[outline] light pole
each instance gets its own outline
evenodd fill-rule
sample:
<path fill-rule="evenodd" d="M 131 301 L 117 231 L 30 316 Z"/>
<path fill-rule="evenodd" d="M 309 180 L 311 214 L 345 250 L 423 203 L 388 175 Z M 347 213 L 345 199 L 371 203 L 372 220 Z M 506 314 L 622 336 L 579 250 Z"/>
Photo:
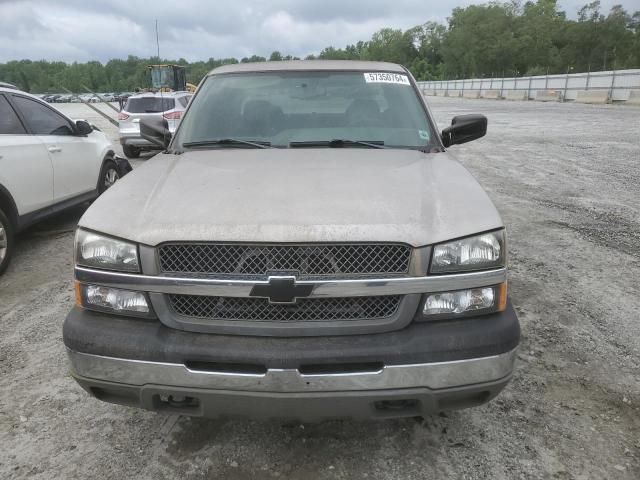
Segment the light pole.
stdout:
<path fill-rule="evenodd" d="M 570 71 L 573 70 L 573 67 L 569 66 L 568 65 L 567 69 L 565 81 L 565 85 L 564 92 L 562 100 L 563 102 L 566 101 L 567 91 L 568 87 L 569 75 Z"/>
<path fill-rule="evenodd" d="M 548 88 L 548 82 L 549 70 L 549 66 L 548 66 L 546 71 L 545 84 L 545 90 L 549 89 Z"/>

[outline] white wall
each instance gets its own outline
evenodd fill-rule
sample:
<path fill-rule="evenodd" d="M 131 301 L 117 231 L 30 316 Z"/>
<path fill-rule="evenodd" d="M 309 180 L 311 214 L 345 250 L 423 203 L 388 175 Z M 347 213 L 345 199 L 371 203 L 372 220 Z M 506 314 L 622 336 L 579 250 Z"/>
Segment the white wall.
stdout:
<path fill-rule="evenodd" d="M 428 90 L 444 91 L 449 90 L 479 90 L 483 92 L 489 90 L 505 91 L 510 90 L 523 90 L 528 92 L 529 98 L 534 99 L 537 91 L 547 89 L 560 90 L 565 100 L 575 100 L 577 90 L 609 90 L 613 101 L 627 101 L 630 89 L 640 89 L 640 69 L 629 70 L 607 71 L 584 73 L 546 75 L 526 77 L 494 78 L 417 82 L 423 91 Z"/>

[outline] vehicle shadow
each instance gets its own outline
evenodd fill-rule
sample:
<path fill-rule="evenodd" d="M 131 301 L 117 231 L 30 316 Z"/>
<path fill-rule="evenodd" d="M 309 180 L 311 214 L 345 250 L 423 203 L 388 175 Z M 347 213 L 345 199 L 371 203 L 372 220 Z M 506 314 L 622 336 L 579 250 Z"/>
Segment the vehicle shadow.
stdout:
<path fill-rule="evenodd" d="M 78 206 L 69 209 L 52 216 L 34 225 L 29 227 L 18 235 L 17 250 L 22 240 L 33 238 L 44 238 L 70 232 L 74 232 L 78 222 L 81 217 L 91 204 L 89 201 Z"/>
<path fill-rule="evenodd" d="M 324 478 L 323 472 L 329 478 L 352 478 L 353 473 L 357 471 L 357 478 L 378 478 L 381 467 L 403 472 L 402 478 L 421 478 L 425 472 L 430 472 L 441 478 L 447 473 L 441 470 L 441 464 L 451 451 L 470 446 L 463 435 L 468 429 L 468 414 L 464 412 L 450 412 L 432 416 L 375 421 L 329 420 L 313 423 L 288 422 L 275 420 L 258 421 L 235 419 L 204 419 L 193 417 L 175 417 L 168 432 L 163 432 L 163 445 L 156 454 L 161 464 L 181 466 L 203 458 L 208 459 L 209 467 L 221 478 L 239 480 L 243 479 L 276 477 L 297 479 Z M 149 465 L 152 474 L 157 466 Z"/>
<path fill-rule="evenodd" d="M 45 262 L 49 259 L 56 257 L 68 257 L 70 261 L 73 257 L 73 240 L 76 227 L 79 220 L 91 203 L 83 204 L 61 212 L 28 228 L 16 235 L 14 255 L 4 276 L 9 276 L 13 273 L 30 267 L 35 257 L 36 262 Z"/>

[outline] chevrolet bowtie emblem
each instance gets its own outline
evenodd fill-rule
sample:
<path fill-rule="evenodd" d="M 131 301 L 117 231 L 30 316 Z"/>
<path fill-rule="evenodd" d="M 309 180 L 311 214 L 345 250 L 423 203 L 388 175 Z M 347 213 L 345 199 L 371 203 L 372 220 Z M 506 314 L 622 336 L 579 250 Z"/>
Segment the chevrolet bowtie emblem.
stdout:
<path fill-rule="evenodd" d="M 308 297 L 313 290 L 314 285 L 297 285 L 295 276 L 269 276 L 267 285 L 255 285 L 250 292 L 251 297 L 267 298 L 270 303 L 295 304 L 298 298 Z"/>

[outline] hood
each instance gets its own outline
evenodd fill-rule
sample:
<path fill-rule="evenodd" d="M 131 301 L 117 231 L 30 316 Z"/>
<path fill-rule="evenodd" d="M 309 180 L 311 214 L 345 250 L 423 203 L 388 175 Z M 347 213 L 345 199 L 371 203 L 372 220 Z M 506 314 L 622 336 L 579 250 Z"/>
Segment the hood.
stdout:
<path fill-rule="evenodd" d="M 501 227 L 502 221 L 488 196 L 466 169 L 446 153 L 426 154 L 415 150 L 383 149 L 318 149 L 227 149 L 192 151 L 180 155 L 159 154 L 118 182 L 95 202 L 80 220 L 79 226 L 152 246 L 169 241 L 288 242 L 402 242 L 418 247 Z"/>

